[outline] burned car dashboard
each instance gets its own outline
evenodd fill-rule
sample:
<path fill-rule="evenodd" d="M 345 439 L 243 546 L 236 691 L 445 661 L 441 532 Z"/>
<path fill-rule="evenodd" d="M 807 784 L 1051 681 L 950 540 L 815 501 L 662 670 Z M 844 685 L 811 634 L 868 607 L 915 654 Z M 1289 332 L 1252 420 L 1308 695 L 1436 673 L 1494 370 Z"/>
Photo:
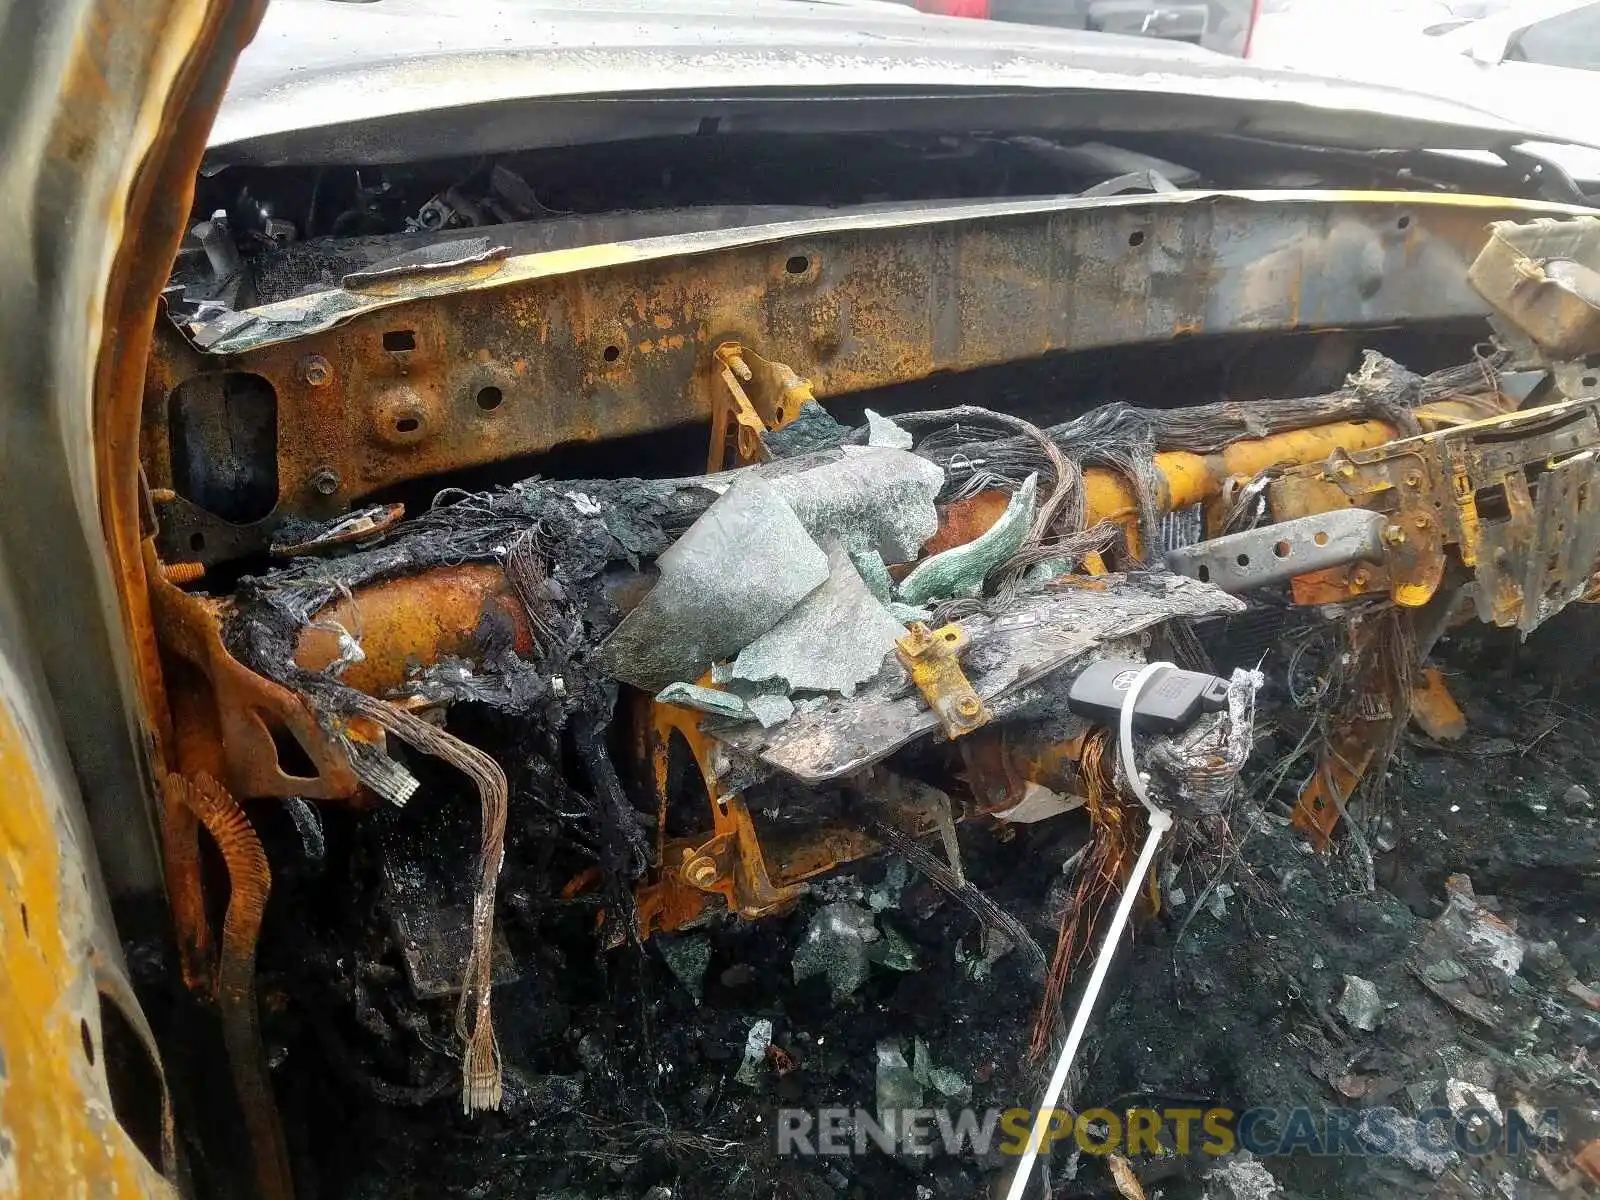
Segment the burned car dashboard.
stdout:
<path fill-rule="evenodd" d="M 1171 807 L 1187 847 L 1223 835 L 1273 684 L 1312 642 L 1334 648 L 1301 739 L 1314 766 L 1295 794 L 1292 823 L 1322 849 L 1359 820 L 1418 704 L 1447 725 L 1451 700 L 1425 666 L 1441 633 L 1467 620 L 1528 633 L 1591 592 L 1600 545 L 1600 388 L 1588 372 L 1583 289 L 1549 262 L 1592 262 L 1597 218 L 1537 202 L 1418 191 L 1217 187 L 1150 152 L 1014 138 L 944 143 L 946 173 L 1009 170 L 1017 194 L 969 199 L 915 175 L 887 200 L 872 173 L 849 173 L 846 203 L 761 160 L 714 206 L 662 176 L 659 204 L 589 213 L 507 165 L 257 175 L 227 197 L 206 181 L 171 285 L 146 388 L 141 442 L 153 614 L 170 713 L 161 730 L 163 851 L 183 981 L 217 1005 L 258 1194 L 289 1195 L 292 1172 L 260 1040 L 255 958 L 351 1015 L 337 1036 L 384 1103 L 426 1103 L 455 1091 L 468 1114 L 503 1107 L 509 1085 L 492 997 L 543 961 L 542 923 L 580 914 L 595 956 L 724 921 L 782 917 L 844 866 L 891 848 L 1017 956 L 1040 991 L 1035 1043 L 1048 1046 L 1069 969 L 1137 855 L 1147 786 Z M 962 839 L 985 829 L 1022 854 L 1034 826 L 1075 831 L 1054 956 L 963 869 Z M 1168 662 L 1141 706 L 1118 699 L 1148 663 Z M 268 886 L 305 928 L 263 922 Z M 227 912 L 206 854 L 201 832 L 220 850 Z M 927 168 L 930 146 L 878 148 Z M 334 876 L 361 902 L 327 900 Z"/>

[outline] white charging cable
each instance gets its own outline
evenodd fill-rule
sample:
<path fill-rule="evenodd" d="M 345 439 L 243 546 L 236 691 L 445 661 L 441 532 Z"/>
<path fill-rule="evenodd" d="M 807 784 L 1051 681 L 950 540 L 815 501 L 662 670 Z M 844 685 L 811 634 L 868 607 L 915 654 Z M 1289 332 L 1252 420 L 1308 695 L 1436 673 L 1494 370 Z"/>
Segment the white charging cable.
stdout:
<path fill-rule="evenodd" d="M 1172 824 L 1171 814 L 1150 802 L 1147 787 L 1134 760 L 1132 734 L 1134 708 L 1143 689 L 1158 672 L 1175 666 L 1164 661 L 1146 664 L 1131 680 L 1119 713 L 1119 746 L 1121 761 L 1132 789 L 1149 814 L 1148 834 L 1110 924 L 1051 1079 L 1037 1109 L 1025 1149 L 1007 1193 L 1007 1200 L 1023 1200 L 1050 1116 L 1063 1091 L 1117 945 L 1128 922 L 1141 882 L 1149 871 L 1161 839 Z"/>

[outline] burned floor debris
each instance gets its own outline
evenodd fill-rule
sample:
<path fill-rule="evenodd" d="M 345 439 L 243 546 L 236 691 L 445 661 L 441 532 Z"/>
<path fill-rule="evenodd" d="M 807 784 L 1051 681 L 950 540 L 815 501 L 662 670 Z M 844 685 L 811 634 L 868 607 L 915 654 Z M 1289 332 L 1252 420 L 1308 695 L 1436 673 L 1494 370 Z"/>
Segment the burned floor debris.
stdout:
<path fill-rule="evenodd" d="M 163 831 L 177 957 L 135 956 L 169 1024 L 215 1008 L 244 1150 L 237 1163 L 199 1162 L 207 1186 L 264 1195 L 531 1194 L 554 1197 L 1207 1196 L 1422 1194 L 1516 1198 L 1589 1187 L 1600 1129 L 1600 907 L 1595 904 L 1600 735 L 1587 680 L 1514 666 L 1588 637 L 1600 544 L 1600 401 L 1572 362 L 1549 359 L 1539 313 L 1503 296 L 1501 318 L 1470 360 L 1425 375 L 1368 350 L 1334 393 L 1154 409 L 1113 402 L 1052 423 L 967 403 L 837 420 L 791 369 L 732 341 L 713 352 L 710 474 L 667 478 L 533 476 L 486 488 L 436 487 L 416 512 L 394 501 L 279 529 L 270 555 L 197 577 L 158 562 L 152 597 L 173 706 Z"/>

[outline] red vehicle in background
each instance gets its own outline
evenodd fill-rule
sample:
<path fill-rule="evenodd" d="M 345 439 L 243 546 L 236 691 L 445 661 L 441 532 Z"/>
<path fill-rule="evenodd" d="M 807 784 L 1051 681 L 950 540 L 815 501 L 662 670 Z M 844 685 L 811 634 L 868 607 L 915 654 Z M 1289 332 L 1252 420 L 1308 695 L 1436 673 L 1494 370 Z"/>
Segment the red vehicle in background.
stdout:
<path fill-rule="evenodd" d="M 915 8 L 926 13 L 1178 40 L 1239 56 L 1245 55 L 1259 0 L 914 0 Z"/>

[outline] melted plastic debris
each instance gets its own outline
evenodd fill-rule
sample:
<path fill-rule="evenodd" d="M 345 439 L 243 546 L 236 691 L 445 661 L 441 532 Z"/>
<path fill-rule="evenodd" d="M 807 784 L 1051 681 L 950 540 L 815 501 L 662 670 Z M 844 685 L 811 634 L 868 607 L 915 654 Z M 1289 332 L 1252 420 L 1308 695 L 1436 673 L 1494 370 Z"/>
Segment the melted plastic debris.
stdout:
<path fill-rule="evenodd" d="M 1032 781 L 1026 781 L 1023 786 L 1023 795 L 1013 808 L 991 814 L 998 820 L 1011 823 L 1032 824 L 1073 810 L 1082 806 L 1085 802 L 1082 797 L 1064 795 Z"/>
<path fill-rule="evenodd" d="M 615 677 L 653 693 L 676 681 L 698 678 L 717 661 L 731 656 L 775 625 L 784 615 L 828 578 L 828 560 L 779 492 L 758 475 L 745 474 L 658 558 L 659 582 L 598 649 L 599 661 Z"/>
<path fill-rule="evenodd" d="M 814 914 L 803 940 L 795 952 L 792 961 L 793 976 L 796 984 L 820 974 L 829 981 L 832 998 L 836 1003 L 854 993 L 868 977 L 870 960 L 869 948 L 881 938 L 871 911 L 852 902 L 842 900 L 824 905 Z"/>
<path fill-rule="evenodd" d="M 849 445 L 842 447 L 838 457 L 805 470 L 768 476 L 774 489 L 789 502 L 799 520 L 820 544 L 836 539 L 851 551 L 874 550 L 887 562 L 913 561 L 938 528 L 938 515 L 934 502 L 944 483 L 944 470 L 926 459 L 903 450 Z"/>
<path fill-rule="evenodd" d="M 1256 694 L 1266 681 L 1261 671 L 1235 669 L 1229 682 L 1227 710 L 1203 716 L 1186 730 L 1154 740 L 1148 760 L 1152 773 L 1170 793 L 1207 816 L 1221 814 L 1235 794 L 1239 777 L 1253 744 Z"/>
<path fill-rule="evenodd" d="M 834 546 L 828 554 L 829 576 L 827 582 L 794 607 L 776 626 L 742 649 L 734 663 L 733 677 L 758 683 L 778 680 L 790 690 L 837 692 L 852 696 L 857 685 L 877 675 L 904 629 L 870 593 L 843 546 Z"/>
<path fill-rule="evenodd" d="M 698 711 L 735 720 L 746 720 L 752 715 L 749 705 L 745 699 L 731 692 L 682 682 L 675 682 L 660 691 L 655 697 L 657 702 L 690 708 Z"/>
<path fill-rule="evenodd" d="M 712 953 L 711 941 L 703 934 L 692 933 L 678 935 L 664 934 L 657 936 L 653 941 L 672 973 L 691 995 L 698 1006 L 703 999 L 704 979 Z"/>
<path fill-rule="evenodd" d="M 772 1043 L 773 1027 L 771 1020 L 762 1019 L 753 1023 L 747 1035 L 743 1058 L 735 1075 L 737 1081 L 749 1087 L 760 1085 L 765 1069 L 768 1051 Z"/>
<path fill-rule="evenodd" d="M 1021 545 L 1032 522 L 1038 481 L 1037 472 L 1028 476 L 1014 494 L 1005 511 L 992 527 L 969 543 L 946 550 L 923 561 L 900 583 L 899 598 L 904 602 L 918 604 L 952 597 L 977 595 L 991 572 L 1012 556 Z"/>
<path fill-rule="evenodd" d="M 1458 1162 L 1459 1156 L 1450 1146 L 1447 1132 L 1441 1145 L 1439 1127 L 1410 1118 L 1393 1108 L 1367 1108 L 1360 1110 L 1355 1132 L 1357 1138 L 1375 1152 L 1390 1155 L 1415 1169 L 1437 1179 Z"/>
<path fill-rule="evenodd" d="M 1525 944 L 1512 928 L 1477 898 L 1469 877 L 1459 874 L 1448 877 L 1445 886 L 1447 901 L 1445 910 L 1434 922 L 1435 931 L 1450 940 L 1454 940 L 1462 952 L 1459 957 L 1472 961 L 1484 961 L 1509 977 L 1517 974 L 1521 968 L 1525 952 Z"/>
<path fill-rule="evenodd" d="M 1281 1200 L 1283 1193 L 1276 1180 L 1264 1165 L 1258 1161 L 1247 1151 L 1241 1151 L 1238 1155 L 1207 1172 L 1205 1200 Z"/>
<path fill-rule="evenodd" d="M 911 434 L 889 418 L 884 417 L 870 409 L 865 409 L 865 415 L 868 427 L 868 446 L 908 450 L 912 448 L 914 439 Z"/>

